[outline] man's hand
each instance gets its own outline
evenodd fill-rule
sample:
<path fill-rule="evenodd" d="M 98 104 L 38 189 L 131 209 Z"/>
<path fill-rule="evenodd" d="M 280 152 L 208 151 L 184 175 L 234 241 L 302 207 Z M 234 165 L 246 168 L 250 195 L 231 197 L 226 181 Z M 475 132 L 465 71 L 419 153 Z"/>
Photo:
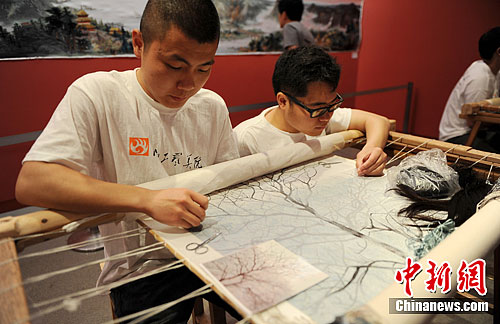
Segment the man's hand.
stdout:
<path fill-rule="evenodd" d="M 356 166 L 359 176 L 378 176 L 383 175 L 383 170 L 385 166 L 386 162 L 387 154 L 379 147 L 369 146 L 365 145 L 361 151 L 357 154 L 356 161 Z"/>
<path fill-rule="evenodd" d="M 188 189 L 180 188 L 169 189 L 152 191 L 147 203 L 146 204 L 146 213 L 159 222 L 174 226 L 189 228 L 197 226 L 205 219 L 205 211 L 208 207 L 208 197 Z"/>
<path fill-rule="evenodd" d="M 21 170 L 16 187 L 16 197 L 20 203 L 67 211 L 81 213 L 142 212 L 165 224 L 187 228 L 198 226 L 205 217 L 205 211 L 208 206 L 208 198 L 203 195 L 188 189 L 176 188 L 161 190 L 151 190 L 131 185 L 111 183 L 95 179 L 62 165 L 54 163 L 36 162 L 26 162 Z"/>

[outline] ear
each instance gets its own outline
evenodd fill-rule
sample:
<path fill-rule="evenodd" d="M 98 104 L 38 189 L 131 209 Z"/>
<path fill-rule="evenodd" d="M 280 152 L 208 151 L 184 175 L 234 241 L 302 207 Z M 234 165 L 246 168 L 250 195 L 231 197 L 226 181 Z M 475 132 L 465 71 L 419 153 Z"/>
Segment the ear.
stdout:
<path fill-rule="evenodd" d="M 283 28 L 285 24 L 285 23 L 288 19 L 288 17 L 285 11 L 284 11 L 281 13 L 278 12 L 278 19 L 280 26 L 280 28 Z"/>
<path fill-rule="evenodd" d="M 133 29 L 132 34 L 132 42 L 135 56 L 140 59 L 142 57 L 144 50 L 144 43 L 143 39 L 142 34 L 139 30 L 135 29 Z"/>
<path fill-rule="evenodd" d="M 276 100 L 278 104 L 280 109 L 286 109 L 289 105 L 289 100 L 287 96 L 281 92 L 278 92 L 276 96 Z"/>
<path fill-rule="evenodd" d="M 287 20 L 288 19 L 288 15 L 287 15 L 286 11 L 281 12 L 283 13 L 279 13 L 280 18 L 284 20 Z"/>

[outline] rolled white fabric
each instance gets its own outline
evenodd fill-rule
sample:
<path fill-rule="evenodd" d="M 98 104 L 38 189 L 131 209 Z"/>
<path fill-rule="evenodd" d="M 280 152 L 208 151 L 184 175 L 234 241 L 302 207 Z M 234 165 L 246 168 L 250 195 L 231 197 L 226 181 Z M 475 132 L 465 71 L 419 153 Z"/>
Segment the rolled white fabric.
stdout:
<path fill-rule="evenodd" d="M 337 150 L 344 148 L 346 143 L 355 138 L 361 137 L 363 135 L 360 131 L 350 130 L 319 137 L 308 141 L 292 144 L 265 152 L 259 153 L 228 161 L 161 179 L 138 185 L 148 189 L 183 188 L 187 188 L 205 194 L 278 170 L 309 160 L 329 154 Z"/>

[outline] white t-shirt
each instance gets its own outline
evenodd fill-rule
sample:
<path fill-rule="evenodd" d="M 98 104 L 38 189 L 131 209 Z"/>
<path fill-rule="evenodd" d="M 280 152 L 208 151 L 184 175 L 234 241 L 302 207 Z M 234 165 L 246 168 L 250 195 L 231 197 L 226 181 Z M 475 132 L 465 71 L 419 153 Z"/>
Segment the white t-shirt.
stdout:
<path fill-rule="evenodd" d="M 86 75 L 75 81 L 70 87 L 51 118 L 48 124 L 23 161 L 41 161 L 58 163 L 101 180 L 117 183 L 134 185 L 162 178 L 239 157 L 229 118 L 228 110 L 222 98 L 210 90 L 202 89 L 187 101 L 183 107 L 177 109 L 164 107 L 147 95 L 138 82 L 135 70 L 121 72 L 99 72 Z M 133 257 L 106 263 L 98 283 L 108 283 L 123 277 L 140 267 L 146 259 L 174 258 L 165 248 L 153 256 Z M 135 237 L 105 243 L 105 254 L 108 256 L 134 249 L 154 241 L 149 233 L 147 238 Z M 100 226 L 101 235 L 104 236 L 132 229 L 139 225 L 134 221 L 115 223 Z"/>
<path fill-rule="evenodd" d="M 467 124 L 466 120 L 459 117 L 463 105 L 467 103 L 472 103 L 498 96 L 500 73 L 495 76 L 488 65 L 481 60 L 472 63 L 460 79 L 451 93 L 446 104 L 439 126 L 439 139 L 445 141 L 449 139 L 469 133 L 471 129 Z"/>
<path fill-rule="evenodd" d="M 274 106 L 263 110 L 259 115 L 242 122 L 234 128 L 238 143 L 238 148 L 241 156 L 263 152 L 290 144 L 305 141 L 316 137 L 311 136 L 301 133 L 290 133 L 279 129 L 272 125 L 265 117 L 266 113 L 278 106 Z M 335 110 L 327 126 L 319 136 L 347 130 L 349 126 L 351 118 L 351 108 L 340 108 Z"/>

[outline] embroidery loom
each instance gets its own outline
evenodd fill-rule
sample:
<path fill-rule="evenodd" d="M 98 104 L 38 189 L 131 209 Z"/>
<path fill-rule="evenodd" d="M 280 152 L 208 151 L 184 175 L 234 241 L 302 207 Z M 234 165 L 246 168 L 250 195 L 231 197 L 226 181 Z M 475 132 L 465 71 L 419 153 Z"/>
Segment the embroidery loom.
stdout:
<path fill-rule="evenodd" d="M 329 279 L 296 296 L 289 301 L 251 318 L 254 323 L 265 322 L 272 316 L 280 316 L 283 323 L 290 323 L 294 318 L 297 323 L 311 322 L 326 323 L 348 311 L 366 305 L 377 310 L 377 302 L 383 303 L 388 294 L 381 291 L 389 285 L 390 298 L 403 292 L 402 285 L 392 285 L 394 270 L 402 267 L 404 258 L 410 253 L 404 242 L 410 237 L 417 238 L 423 233 L 411 229 L 405 221 L 396 216 L 398 208 L 406 203 L 402 198 L 385 194 L 384 178 L 361 178 L 354 175 L 354 162 L 331 153 L 335 145 L 337 149 L 344 146 L 344 138 L 329 137 L 297 145 L 287 151 L 279 150 L 250 158 L 232 161 L 232 170 L 237 170 L 238 178 L 234 180 L 234 174 L 227 172 L 227 165 L 222 164 L 202 169 L 199 174 L 183 174 L 143 185 L 152 188 L 164 188 L 174 184 L 178 187 L 187 187 L 211 196 L 203 231 L 195 234 L 157 223 L 147 218 L 139 220 L 150 228 L 153 235 L 203 280 L 208 281 L 198 264 L 264 240 L 275 239 L 280 243 L 330 275 Z M 443 148 L 451 162 L 462 161 L 490 174 L 491 181 L 498 176 L 499 156 L 464 147 L 409 135 L 392 132 L 388 147 L 397 157 L 434 147 Z M 41 214 L 22 216 L 9 220 L 10 229 L 1 231 L 12 237 L 56 229 L 79 217 L 48 211 Z M 193 257 L 185 247 L 195 239 L 201 242 L 213 235 L 217 230 L 222 232 L 219 238 L 208 245 L 210 251 L 202 256 Z M 20 297 L 10 306 L 19 310 L 12 322 L 29 318 L 25 300 L 23 307 L 22 286 L 15 289 Z M 478 257 L 498 244 L 498 234 L 472 254 Z M 226 297 L 223 287 L 212 283 L 213 289 L 238 310 L 237 304 Z M 14 246 L 11 242 L 1 245 L 9 247 L 10 255 L 3 256 L 2 260 L 15 260 Z M 5 311 L 3 299 L 12 300 L 9 290 L 9 299 L 2 293 L 2 314 L 15 315 Z M 12 275 L 20 280 L 19 270 L 12 261 Z M 451 258 L 447 248 L 441 251 L 443 259 Z M 388 322 L 392 319 L 388 314 L 378 314 Z M 90 227 L 104 220 L 95 218 Z M 27 244 L 41 238 L 32 238 L 21 244 Z M 106 215 L 104 221 L 113 220 L 113 215 Z M 24 222 L 33 222 L 35 226 L 24 226 Z M 423 318 L 414 315 L 416 321 Z"/>

